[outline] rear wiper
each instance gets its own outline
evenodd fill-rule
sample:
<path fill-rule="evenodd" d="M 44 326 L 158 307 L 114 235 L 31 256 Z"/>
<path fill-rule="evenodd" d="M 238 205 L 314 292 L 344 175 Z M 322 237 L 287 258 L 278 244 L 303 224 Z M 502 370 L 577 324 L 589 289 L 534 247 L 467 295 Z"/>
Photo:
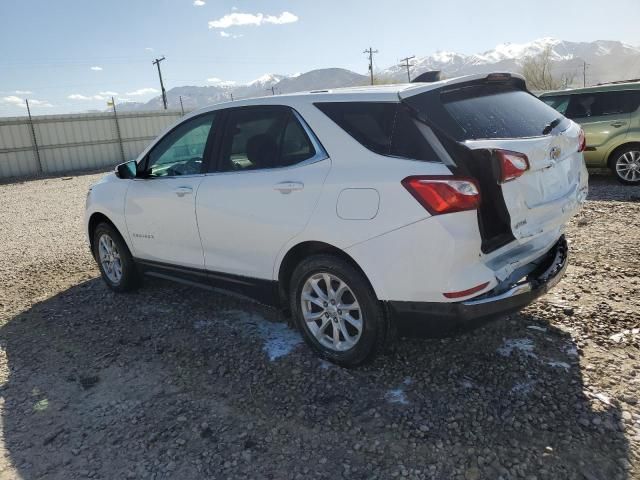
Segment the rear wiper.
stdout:
<path fill-rule="evenodd" d="M 545 126 L 542 132 L 542 135 L 546 135 L 550 133 L 557 126 L 558 126 L 563 119 L 563 117 L 558 117 Z"/>

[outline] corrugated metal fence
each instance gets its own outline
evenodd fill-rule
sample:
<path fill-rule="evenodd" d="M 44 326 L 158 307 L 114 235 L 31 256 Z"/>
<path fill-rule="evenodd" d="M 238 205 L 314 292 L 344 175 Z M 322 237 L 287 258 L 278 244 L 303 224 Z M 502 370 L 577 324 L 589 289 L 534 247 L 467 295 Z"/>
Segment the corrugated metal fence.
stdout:
<path fill-rule="evenodd" d="M 116 118 L 113 112 L 102 113 L 36 116 L 30 121 L 29 117 L 0 118 L 0 178 L 46 175 L 85 170 L 94 170 L 110 167 L 127 160 L 134 159 L 161 131 L 181 117 L 181 111 L 156 111 L 154 112 L 118 113 Z"/>

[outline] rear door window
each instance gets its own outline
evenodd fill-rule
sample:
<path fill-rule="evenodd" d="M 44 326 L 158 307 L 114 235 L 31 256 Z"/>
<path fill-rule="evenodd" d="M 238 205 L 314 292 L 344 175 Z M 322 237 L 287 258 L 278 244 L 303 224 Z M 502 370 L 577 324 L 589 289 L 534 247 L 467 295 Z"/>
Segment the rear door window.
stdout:
<path fill-rule="evenodd" d="M 243 107 L 230 110 L 221 149 L 219 171 L 234 171 L 255 170 L 290 166 L 311 158 L 316 154 L 315 150 L 311 141 L 294 113 L 290 108 L 281 106 L 266 106 L 264 107 Z"/>
<path fill-rule="evenodd" d="M 561 116 L 558 112 L 533 95 L 510 84 L 486 84 L 482 83 L 463 86 L 446 90 L 427 92 L 406 98 L 405 102 L 446 133 L 459 141 L 482 139 L 504 139 L 542 136 L 546 126 Z M 570 123 L 564 118 L 556 128 L 561 131 L 567 128 Z"/>
<path fill-rule="evenodd" d="M 566 111 L 566 116 L 573 119 L 613 115 L 627 114 L 637 110 L 640 103 L 640 92 L 632 91 L 617 91 L 613 92 L 598 92 L 572 95 Z"/>
<path fill-rule="evenodd" d="M 314 104 L 333 121 L 362 145 L 373 152 L 383 155 L 417 160 L 432 161 L 439 160 L 429 143 L 419 130 L 407 107 L 401 103 L 391 102 L 329 102 Z"/>

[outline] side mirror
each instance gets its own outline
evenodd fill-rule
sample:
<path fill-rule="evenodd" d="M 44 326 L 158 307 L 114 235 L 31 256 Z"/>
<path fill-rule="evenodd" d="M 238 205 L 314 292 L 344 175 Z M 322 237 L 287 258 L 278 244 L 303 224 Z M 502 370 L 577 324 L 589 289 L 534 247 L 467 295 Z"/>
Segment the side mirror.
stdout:
<path fill-rule="evenodd" d="M 137 174 L 137 161 L 133 160 L 117 165 L 115 169 L 116 176 L 122 179 L 131 179 L 136 178 Z"/>

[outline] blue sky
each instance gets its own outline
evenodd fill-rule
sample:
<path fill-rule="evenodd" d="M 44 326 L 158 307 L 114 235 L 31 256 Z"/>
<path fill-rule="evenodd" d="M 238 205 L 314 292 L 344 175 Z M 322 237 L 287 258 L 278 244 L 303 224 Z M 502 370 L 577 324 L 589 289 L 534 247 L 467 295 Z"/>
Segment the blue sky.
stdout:
<path fill-rule="evenodd" d="M 267 73 L 297 73 L 317 68 L 339 66 L 366 74 L 366 58 L 362 51 L 370 45 L 380 50 L 375 60 L 378 67 L 385 68 L 406 55 L 424 56 L 439 50 L 473 53 L 485 51 L 505 42 L 521 43 L 547 36 L 576 41 L 617 40 L 640 46 L 637 24 L 640 13 L 640 0 L 560 0 L 548 2 L 504 0 L 397 0 L 384 2 L 357 0 L 183 0 L 0 0 L 0 115 L 19 115 L 25 112 L 18 99 L 30 97 L 34 114 L 77 112 L 93 108 L 106 109 L 105 98 L 114 93 L 119 100 L 145 101 L 158 93 L 157 73 L 151 62 L 154 57 L 164 55 L 168 58 L 162 65 L 167 88 L 184 85 L 208 85 L 208 78 L 247 82 Z"/>

